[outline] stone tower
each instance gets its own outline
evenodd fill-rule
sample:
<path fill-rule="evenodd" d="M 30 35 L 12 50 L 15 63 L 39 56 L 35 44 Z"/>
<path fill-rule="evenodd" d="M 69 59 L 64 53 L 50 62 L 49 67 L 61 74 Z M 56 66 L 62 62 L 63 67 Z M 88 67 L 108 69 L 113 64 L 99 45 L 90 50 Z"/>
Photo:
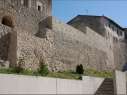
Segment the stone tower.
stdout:
<path fill-rule="evenodd" d="M 33 55 L 35 54 L 39 54 L 36 52 L 38 52 L 35 46 L 37 45 L 38 47 L 44 48 L 40 46 L 38 46 L 38 42 L 39 44 L 41 43 L 46 39 L 45 37 L 41 39 L 42 38 L 37 37 L 37 34 L 43 31 L 45 32 L 41 34 L 43 34 L 50 30 L 48 25 L 50 24 L 46 21 L 51 15 L 51 0 L 0 0 L 0 58 L 1 62 L 5 63 L 6 62 L 10 63 L 10 66 L 14 66 L 19 64 L 19 63 L 23 64 L 23 66 L 27 68 L 31 68 L 34 67 L 35 69 L 39 66 L 33 66 L 34 63 L 38 64 L 41 58 L 40 59 L 40 55 L 38 59 L 38 55 Z M 27 63 L 29 64 L 24 64 Z M 41 53 L 40 51 L 39 53 Z M 41 55 L 43 55 L 42 53 Z"/>
<path fill-rule="evenodd" d="M 37 23 L 49 16 L 51 15 L 51 0 L 0 0 L 0 19 L 2 22 L 2 19 L 10 19 L 10 22 L 12 22 L 12 26 L 17 27 L 21 27 L 19 28 L 23 27 L 23 28 L 28 30 L 31 31 L 31 30 L 34 31 L 37 29 Z"/>

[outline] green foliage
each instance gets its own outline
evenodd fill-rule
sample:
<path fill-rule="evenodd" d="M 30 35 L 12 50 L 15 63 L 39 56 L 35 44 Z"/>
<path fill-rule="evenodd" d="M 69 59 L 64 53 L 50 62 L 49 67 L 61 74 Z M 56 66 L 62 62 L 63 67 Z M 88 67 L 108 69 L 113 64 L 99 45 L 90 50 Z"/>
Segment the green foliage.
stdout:
<path fill-rule="evenodd" d="M 98 71 L 94 69 L 85 69 L 85 74 L 83 75 L 88 76 L 92 76 L 99 77 L 112 78 L 113 76 L 113 72 L 109 71 Z"/>
<path fill-rule="evenodd" d="M 36 72 L 29 69 L 24 69 L 21 73 L 21 74 L 26 75 L 34 75 L 34 72 Z"/>
<path fill-rule="evenodd" d="M 19 65 L 20 66 L 16 66 L 15 69 L 14 67 L 15 73 L 19 73 L 23 72 L 24 69 Z"/>
<path fill-rule="evenodd" d="M 76 67 L 76 73 L 79 74 L 83 74 L 84 73 L 84 69 L 82 64 L 78 65 Z"/>
<path fill-rule="evenodd" d="M 78 74 L 72 71 L 57 72 L 49 72 L 46 65 L 43 66 L 42 64 L 41 70 L 40 68 L 38 71 L 34 71 L 30 69 L 23 69 L 22 72 L 18 73 L 17 72 L 15 69 L 16 68 L 10 68 L 6 69 L 4 68 L 0 68 L 0 73 L 9 74 L 16 74 L 25 75 L 40 76 L 52 77 L 59 78 L 70 79 L 74 79 L 79 80 L 80 79 L 81 81 L 82 77 L 83 76 L 80 74 Z M 85 76 L 92 76 L 97 77 L 112 78 L 113 77 L 113 73 L 108 71 L 99 71 L 92 69 L 85 69 L 85 74 L 82 74 Z"/>
<path fill-rule="evenodd" d="M 42 63 L 40 66 L 39 71 L 38 69 L 38 73 L 42 76 L 44 76 L 48 75 L 49 71 L 47 65 L 46 65 Z"/>
<path fill-rule="evenodd" d="M 15 70 L 16 69 L 11 68 L 5 69 L 7 68 L 1 68 L 0 71 L 0 73 L 8 74 L 12 74 L 16 73 Z"/>
<path fill-rule="evenodd" d="M 39 73 L 36 71 L 35 71 L 28 69 L 24 69 L 20 72 L 18 71 L 17 73 L 17 68 L 10 68 L 6 69 L 4 68 L 0 68 L 0 73 L 7 74 L 15 74 L 26 75 L 30 75 L 39 76 Z"/>
<path fill-rule="evenodd" d="M 23 57 L 19 57 L 18 63 L 16 67 L 14 68 L 16 73 L 20 73 L 23 72 L 24 68 L 23 70 L 23 67 L 25 63 L 24 58 Z"/>
<path fill-rule="evenodd" d="M 78 80 L 81 79 L 81 75 L 74 73 L 73 73 L 69 71 L 66 71 L 62 72 L 48 72 L 50 73 L 46 76 L 51 77 L 59 78 L 68 79 L 74 79 Z"/>

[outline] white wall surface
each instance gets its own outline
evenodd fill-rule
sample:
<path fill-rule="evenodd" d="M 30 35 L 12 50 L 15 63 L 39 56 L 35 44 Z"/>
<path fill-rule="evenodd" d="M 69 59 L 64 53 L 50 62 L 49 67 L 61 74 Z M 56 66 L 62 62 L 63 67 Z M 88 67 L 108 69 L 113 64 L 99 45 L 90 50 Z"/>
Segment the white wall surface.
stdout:
<path fill-rule="evenodd" d="M 98 89 L 103 82 L 104 80 L 104 78 L 91 77 L 87 76 L 83 76 L 83 85 L 84 85 L 83 89 L 83 93 L 90 95 L 91 95 L 95 94 Z"/>
<path fill-rule="evenodd" d="M 50 78 L 44 77 L 28 76 L 18 75 L 4 74 L 0 74 L 0 94 L 59 94 L 87 94 L 85 95 L 89 94 L 93 95 L 96 91 L 99 86 L 100 86 L 104 79 L 102 78 L 98 78 L 85 76 L 84 75 L 83 80 L 72 80 L 66 79 Z"/>
<path fill-rule="evenodd" d="M 5 75 L 1 74 L 0 77 L 0 94 L 40 94 L 45 93 L 52 94 L 56 94 L 56 79 L 51 78 L 37 77 L 30 76 L 14 75 Z"/>
<path fill-rule="evenodd" d="M 116 95 L 127 95 L 126 90 L 127 89 L 126 86 L 126 72 L 116 71 L 115 72 L 115 87 Z"/>
<path fill-rule="evenodd" d="M 58 93 L 56 94 L 83 94 L 83 81 L 77 80 L 72 80 L 62 79 L 58 79 L 57 82 L 58 84 L 57 89 Z"/>

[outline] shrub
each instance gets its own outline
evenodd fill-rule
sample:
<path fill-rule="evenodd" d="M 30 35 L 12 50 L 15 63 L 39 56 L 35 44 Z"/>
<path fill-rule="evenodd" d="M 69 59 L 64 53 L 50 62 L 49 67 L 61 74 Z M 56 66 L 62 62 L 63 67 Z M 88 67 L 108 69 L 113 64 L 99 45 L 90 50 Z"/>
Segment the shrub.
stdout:
<path fill-rule="evenodd" d="M 19 57 L 18 63 L 17 66 L 16 65 L 14 69 L 16 73 L 20 73 L 23 72 L 24 69 L 23 69 L 25 62 L 23 57 Z"/>
<path fill-rule="evenodd" d="M 38 69 L 38 73 L 42 76 L 44 76 L 48 75 L 49 71 L 47 65 L 46 66 L 43 62 L 40 66 L 39 71 Z"/>
<path fill-rule="evenodd" d="M 85 73 L 84 72 L 84 69 L 82 64 L 78 65 L 76 67 L 76 73 L 81 74 Z"/>

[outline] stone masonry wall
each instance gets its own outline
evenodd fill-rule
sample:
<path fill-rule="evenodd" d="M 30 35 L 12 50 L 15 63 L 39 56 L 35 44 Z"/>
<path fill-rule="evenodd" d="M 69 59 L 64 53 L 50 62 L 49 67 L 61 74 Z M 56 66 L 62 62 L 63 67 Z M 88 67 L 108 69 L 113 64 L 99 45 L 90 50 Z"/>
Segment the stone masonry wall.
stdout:
<path fill-rule="evenodd" d="M 0 60 L 2 60 L 7 61 L 8 59 L 8 54 L 10 42 L 10 36 L 11 28 L 5 26 L 1 24 L 0 25 Z"/>
<path fill-rule="evenodd" d="M 69 69 L 73 69 L 75 68 L 77 64 L 83 64 L 85 68 L 93 68 L 99 70 L 111 70 L 114 68 L 113 63 L 110 62 L 114 60 L 112 58 L 110 61 L 109 57 L 109 53 L 107 53 L 108 50 L 107 43 L 106 39 L 105 39 L 101 36 L 96 33 L 92 30 L 87 27 L 86 29 L 86 33 L 84 33 L 72 27 L 57 20 L 53 18 L 53 32 L 55 32 L 55 44 L 56 52 L 54 56 L 53 55 L 54 59 L 55 62 L 52 62 L 56 64 L 56 70 L 61 69 L 65 70 Z"/>
<path fill-rule="evenodd" d="M 22 28 L 27 31 L 29 31 L 33 33 L 37 33 L 38 29 L 39 31 L 39 27 L 38 27 L 40 22 L 47 17 L 51 15 L 51 12 L 48 12 L 52 10 L 48 9 L 52 6 L 50 5 L 49 7 L 49 4 L 50 0 L 41 0 L 39 1 L 42 2 L 43 7 L 42 5 L 42 11 L 38 11 L 37 9 L 36 2 L 40 0 L 38 0 L 31 0 L 31 7 L 29 8 L 30 7 L 26 7 L 22 5 L 21 6 L 21 1 L 19 0 L 1 0 L 0 3 L 1 1 L 0 8 L 0 22 L 4 16 L 9 16 L 11 17 L 15 27 L 18 27 L 22 29 Z"/>
<path fill-rule="evenodd" d="M 111 61 L 109 58 L 107 51 L 109 50 L 107 46 L 107 42 L 106 39 L 96 33 L 92 30 L 87 27 L 86 30 L 86 34 L 76 29 L 53 18 L 52 20 L 52 28 L 50 27 L 46 28 L 46 26 L 49 26 L 51 25 L 51 23 L 47 23 L 47 25 L 43 25 L 43 23 L 47 22 L 45 20 L 40 24 L 42 28 L 41 28 L 39 36 L 34 35 L 31 33 L 25 30 L 17 29 L 17 50 L 18 48 L 17 55 L 17 63 L 19 63 L 20 59 L 22 59 L 24 63 L 24 67 L 26 68 L 37 69 L 42 60 L 46 63 L 51 71 L 56 71 L 73 70 L 75 69 L 77 64 L 83 64 L 85 68 L 93 68 L 99 70 L 109 70 L 113 68 L 113 66 L 111 67 L 112 64 L 107 64 Z M 50 21 L 50 16 L 48 20 L 47 18 L 47 21 Z M 49 29 L 51 28 L 52 30 Z M 93 37 L 94 35 L 94 39 Z"/>
<path fill-rule="evenodd" d="M 127 49 L 126 51 L 127 46 L 126 41 L 119 41 L 115 43 L 114 43 L 113 47 L 114 45 L 114 50 L 113 48 L 114 52 L 114 62 L 116 66 L 116 69 L 122 70 L 123 66 L 127 61 Z"/>
<path fill-rule="evenodd" d="M 45 63 L 46 65 L 47 63 L 49 67 L 50 65 L 51 61 L 52 63 L 52 58 L 51 60 L 52 56 L 54 47 L 53 41 L 54 35 L 53 37 L 53 33 L 50 29 L 46 28 L 44 32 L 46 32 L 46 38 L 41 38 L 31 34 L 28 32 L 24 30 L 18 30 L 19 33 L 17 35 L 17 49 L 18 47 L 17 54 L 17 63 L 21 63 L 22 61 L 23 65 L 24 68 L 36 70 L 39 66 L 39 65 Z"/>
<path fill-rule="evenodd" d="M 21 0 L 0 0 L 0 21 L 2 24 L 3 17 L 8 16 L 10 21 L 12 21 L 14 26 L 15 27 L 10 27 L 10 28 L 12 31 L 9 36 L 10 40 L 7 40 L 5 39 L 8 37 L 4 37 L 5 41 L 6 40 L 6 43 L 1 42 L 1 45 L 4 44 L 8 43 L 7 41 L 11 41 L 9 43 L 10 44 L 9 49 L 9 51 L 6 50 L 6 48 L 4 48 L 6 52 L 6 53 L 2 51 L 4 53 L 1 53 L 7 56 L 6 59 L 10 60 L 11 61 L 11 65 L 15 65 L 17 64 L 23 59 L 24 66 L 26 68 L 32 68 L 34 69 L 38 67 L 35 65 L 40 63 L 40 59 L 42 61 L 44 59 L 44 61 L 47 60 L 46 58 L 49 58 L 50 56 L 48 52 L 49 49 L 50 52 L 50 48 L 49 47 L 51 47 L 49 39 L 50 33 L 51 32 L 48 32 L 46 36 L 48 38 L 42 38 L 42 39 L 36 36 L 36 33 L 41 30 L 39 24 L 46 18 L 51 15 L 51 1 L 49 0 L 31 0 L 31 7 L 27 7 L 23 5 L 21 5 Z M 41 12 L 37 10 L 36 2 L 39 1 L 42 3 L 42 10 Z M 45 31 L 50 31 L 51 30 L 46 28 L 46 27 L 42 30 Z M 5 29 L 9 26 L 6 26 L 4 25 Z M 5 30 L 1 28 L 1 32 Z M 44 56 L 43 59 L 42 56 Z M 44 24 L 46 24 L 45 22 Z M 45 59 L 44 57 L 46 57 Z M 22 58 L 26 58 L 24 59 Z M 47 49 L 48 47 L 48 50 Z M 42 53 L 43 51 L 43 54 Z M 46 52 L 48 53 L 45 53 Z"/>
<path fill-rule="evenodd" d="M 121 42 L 120 44 L 120 48 L 118 48 L 114 43 L 114 47 L 110 47 L 113 42 L 109 44 L 109 40 L 108 40 L 94 31 L 88 27 L 84 27 L 84 24 L 78 27 L 83 27 L 83 32 L 82 32 L 67 24 L 65 24 L 51 17 L 51 0 L 31 0 L 31 7 L 26 7 L 22 5 L 21 4 L 20 0 L 0 0 L 0 20 L 1 24 L 2 22 L 3 17 L 8 16 L 14 27 L 10 27 L 0 24 L 0 35 L 6 36 L 1 38 L 0 43 L 0 57 L 4 60 L 9 60 L 13 66 L 17 64 L 22 63 L 23 67 L 36 70 L 39 66 L 41 62 L 42 63 L 48 64 L 49 69 L 52 71 L 59 71 L 72 69 L 73 70 L 75 69 L 77 64 L 83 64 L 85 68 L 93 68 L 99 70 L 112 70 L 116 67 L 114 63 L 116 63 L 120 64 L 117 58 L 120 55 L 119 60 L 125 60 L 120 62 L 125 63 L 126 59 L 126 57 L 121 54 L 125 54 L 124 50 L 126 50 L 126 44 Z M 42 2 L 43 7 L 41 12 L 37 10 L 36 2 L 38 1 Z M 117 50 L 121 51 L 118 54 Z M 10 33 L 6 35 L 7 34 L 9 30 Z M 97 23 L 100 24 L 100 22 Z M 101 28 L 100 26 L 99 29 Z"/>
<path fill-rule="evenodd" d="M 95 30 L 93 31 L 103 36 L 105 36 L 105 31 L 102 21 L 103 23 L 103 18 L 100 18 L 100 16 L 91 16 L 87 15 L 89 16 L 85 15 L 86 16 L 82 15 L 79 15 L 73 19 L 72 20 L 68 22 L 68 24 L 76 28 L 77 29 L 78 29 L 83 32 L 86 32 L 84 30 L 84 26 L 87 26 L 93 30 Z"/>

